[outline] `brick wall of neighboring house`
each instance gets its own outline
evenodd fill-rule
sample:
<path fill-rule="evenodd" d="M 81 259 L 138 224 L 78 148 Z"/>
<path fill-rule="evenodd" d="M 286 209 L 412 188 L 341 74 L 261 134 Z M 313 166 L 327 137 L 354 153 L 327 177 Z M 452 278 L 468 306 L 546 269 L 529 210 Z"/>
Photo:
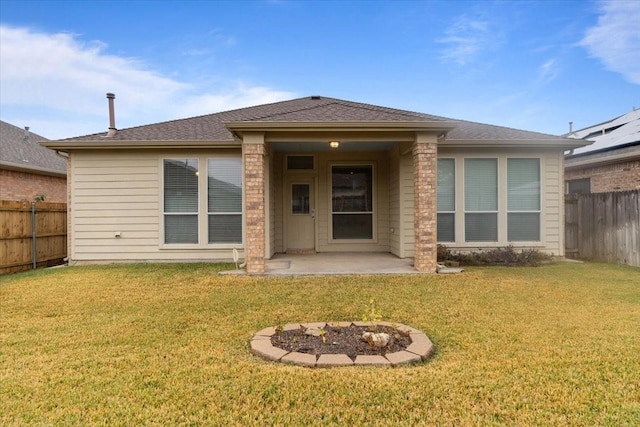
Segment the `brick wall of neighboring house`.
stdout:
<path fill-rule="evenodd" d="M 45 201 L 56 203 L 67 203 L 66 177 L 59 177 L 29 173 L 4 169 L 0 169 L 0 200 L 25 201 L 33 202 L 39 195 L 46 195 Z"/>
<path fill-rule="evenodd" d="M 569 170 L 565 171 L 565 181 L 590 178 L 591 184 L 591 193 L 598 193 L 620 191 L 624 191 L 640 189 L 640 160 L 620 163 L 581 169 Z"/>

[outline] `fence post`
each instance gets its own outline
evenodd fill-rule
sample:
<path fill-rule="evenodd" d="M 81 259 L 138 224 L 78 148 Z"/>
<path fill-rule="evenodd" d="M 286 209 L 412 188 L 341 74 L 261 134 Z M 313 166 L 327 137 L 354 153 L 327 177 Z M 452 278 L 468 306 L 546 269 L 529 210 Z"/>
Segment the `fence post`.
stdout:
<path fill-rule="evenodd" d="M 35 204 L 33 201 L 31 204 L 32 233 L 32 265 L 33 269 L 37 269 L 37 263 L 36 240 L 36 215 Z"/>

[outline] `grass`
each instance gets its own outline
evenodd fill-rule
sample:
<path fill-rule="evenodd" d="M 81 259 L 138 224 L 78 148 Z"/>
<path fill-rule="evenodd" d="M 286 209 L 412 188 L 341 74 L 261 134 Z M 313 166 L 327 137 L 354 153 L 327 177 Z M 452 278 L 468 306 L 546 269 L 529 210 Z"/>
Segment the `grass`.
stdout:
<path fill-rule="evenodd" d="M 0 277 L 0 425 L 522 425 L 625 426 L 640 425 L 640 270 L 623 266 L 567 263 L 535 268 L 469 268 L 461 275 L 266 278 L 217 276 L 218 271 L 230 266 L 197 264 L 96 266 L 41 270 Z M 385 320 L 400 322 L 421 329 L 432 339 L 438 351 L 428 362 L 409 367 L 389 368 L 375 367 L 312 369 L 267 362 L 251 354 L 247 345 L 254 332 L 267 326 L 300 321 L 359 320 L 373 297 Z"/>

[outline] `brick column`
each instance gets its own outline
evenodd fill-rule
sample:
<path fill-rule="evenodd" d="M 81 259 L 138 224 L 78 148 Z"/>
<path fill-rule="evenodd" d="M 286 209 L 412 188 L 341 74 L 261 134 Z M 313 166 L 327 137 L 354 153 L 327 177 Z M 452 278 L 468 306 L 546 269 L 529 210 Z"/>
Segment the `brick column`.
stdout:
<path fill-rule="evenodd" d="M 254 274 L 264 274 L 265 268 L 265 199 L 264 160 L 265 148 L 263 135 L 245 135 L 243 145 L 244 180 L 245 196 L 245 256 L 247 273 Z"/>
<path fill-rule="evenodd" d="M 417 270 L 423 272 L 435 272 L 437 259 L 437 147 L 437 136 L 433 134 L 417 134 L 415 143 L 412 149 L 414 173 L 414 222 L 415 242 L 414 265 Z"/>

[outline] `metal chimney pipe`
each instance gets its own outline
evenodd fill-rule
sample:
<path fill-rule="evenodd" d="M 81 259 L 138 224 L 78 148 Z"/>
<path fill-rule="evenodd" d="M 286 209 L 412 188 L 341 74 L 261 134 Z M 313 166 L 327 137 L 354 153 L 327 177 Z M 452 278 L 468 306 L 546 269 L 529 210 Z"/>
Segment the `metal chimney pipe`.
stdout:
<path fill-rule="evenodd" d="M 115 94 L 111 93 L 107 93 L 106 96 L 108 100 L 109 114 L 109 126 L 107 134 L 107 137 L 112 137 L 116 135 L 117 131 L 115 124 L 115 119 L 114 104 Z"/>
<path fill-rule="evenodd" d="M 572 133 L 573 131 L 573 123 L 571 120 L 569 123 L 569 133 Z"/>

